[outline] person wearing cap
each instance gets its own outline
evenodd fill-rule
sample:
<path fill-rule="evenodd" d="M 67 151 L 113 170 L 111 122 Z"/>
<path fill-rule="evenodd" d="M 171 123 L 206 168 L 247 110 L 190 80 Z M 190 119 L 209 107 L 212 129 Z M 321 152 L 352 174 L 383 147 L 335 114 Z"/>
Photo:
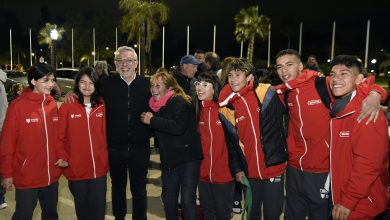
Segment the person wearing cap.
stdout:
<path fill-rule="evenodd" d="M 181 58 L 180 63 L 180 67 L 173 72 L 174 77 L 178 83 L 183 89 L 188 96 L 190 93 L 191 84 L 192 80 L 197 72 L 197 68 L 200 63 L 193 55 L 186 55 Z"/>

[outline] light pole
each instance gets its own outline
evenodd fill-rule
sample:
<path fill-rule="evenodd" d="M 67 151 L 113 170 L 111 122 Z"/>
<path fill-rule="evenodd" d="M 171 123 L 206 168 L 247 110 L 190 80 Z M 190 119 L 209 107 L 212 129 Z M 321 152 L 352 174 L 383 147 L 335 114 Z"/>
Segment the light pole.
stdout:
<path fill-rule="evenodd" d="M 56 41 L 58 38 L 59 37 L 58 32 L 56 29 L 56 25 L 53 27 L 55 28 L 50 31 L 51 45 L 51 64 L 54 69 L 57 69 L 56 56 Z"/>

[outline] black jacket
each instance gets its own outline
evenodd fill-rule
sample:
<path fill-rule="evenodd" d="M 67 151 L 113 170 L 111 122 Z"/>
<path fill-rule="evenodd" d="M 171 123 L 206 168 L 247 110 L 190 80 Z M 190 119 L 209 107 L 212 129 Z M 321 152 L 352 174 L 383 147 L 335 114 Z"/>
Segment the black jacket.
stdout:
<path fill-rule="evenodd" d="M 160 158 L 163 167 L 170 169 L 189 161 L 200 160 L 203 158 L 201 145 L 199 135 L 196 129 L 196 124 L 194 114 L 190 105 L 180 96 L 174 96 L 167 102 L 166 106 L 162 107 L 151 119 L 150 125 L 152 129 L 154 129 L 159 142 L 160 150 Z"/>
<path fill-rule="evenodd" d="M 142 123 L 140 119 L 140 113 L 150 111 L 149 104 L 149 100 L 151 96 L 150 91 L 150 84 L 148 79 L 141 76 L 136 76 L 129 86 L 119 75 L 111 75 L 103 78 L 100 82 L 100 92 L 104 100 L 106 108 L 107 142 L 109 148 L 113 148 L 117 150 L 128 150 L 131 148 L 142 148 L 149 149 L 150 130 L 149 126 Z"/>

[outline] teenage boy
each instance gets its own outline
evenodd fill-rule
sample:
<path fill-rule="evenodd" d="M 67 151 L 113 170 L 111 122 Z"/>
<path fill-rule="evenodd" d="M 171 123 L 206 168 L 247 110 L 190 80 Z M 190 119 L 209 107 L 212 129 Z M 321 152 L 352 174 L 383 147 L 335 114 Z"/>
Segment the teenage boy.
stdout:
<path fill-rule="evenodd" d="M 327 220 L 330 214 L 329 199 L 330 176 L 329 175 L 329 142 L 330 138 L 329 129 L 330 114 L 328 109 L 319 94 L 316 84 L 319 76 L 317 72 L 303 68 L 299 53 L 291 49 L 287 49 L 279 52 L 276 57 L 276 69 L 280 79 L 285 83 L 276 87 L 278 93 L 281 93 L 281 100 L 286 101 L 290 118 L 289 123 L 288 150 L 288 163 L 286 171 L 286 196 L 285 219 L 291 219 L 304 220 L 308 215 L 309 219 Z M 368 99 L 366 106 L 379 106 L 380 96 L 374 91 Z M 324 77 L 323 80 L 323 89 L 329 98 L 329 103 L 333 100 Z M 381 92 L 382 97 L 386 96 L 385 91 L 379 87 L 373 87 Z M 372 107 L 367 109 L 372 111 Z M 375 110 L 373 114 L 378 113 Z"/>
<path fill-rule="evenodd" d="M 331 111 L 332 117 L 330 124 L 331 131 L 330 154 L 330 165 L 332 198 L 334 206 L 332 212 L 332 216 L 334 220 L 354 219 L 372 219 L 377 215 L 385 210 L 389 200 L 389 194 L 386 188 L 389 181 L 389 177 L 387 168 L 389 161 L 388 154 L 389 150 L 386 118 L 382 111 L 379 114 L 378 118 L 375 122 L 367 124 L 357 122 L 358 115 L 360 114 L 362 101 L 370 91 L 364 88 L 367 84 L 360 84 L 364 78 L 362 72 L 362 68 L 361 64 L 356 57 L 348 55 L 340 55 L 335 57 L 330 64 L 331 68 L 329 85 L 333 94 L 337 99 L 333 106 Z"/>
<path fill-rule="evenodd" d="M 228 77 L 228 84 L 222 90 L 219 97 L 220 107 L 227 106 L 234 109 L 234 119 L 231 128 L 235 129 L 234 133 L 238 135 L 241 146 L 236 147 L 228 146 L 229 156 L 229 164 L 231 172 L 239 182 L 243 183 L 243 176 L 248 177 L 252 192 L 252 209 L 250 214 L 250 219 L 257 220 L 261 219 L 262 214 L 261 209 L 265 220 L 279 220 L 283 207 L 284 176 L 285 166 L 283 156 L 277 155 L 278 159 L 282 158 L 276 165 L 265 167 L 266 160 L 263 151 L 264 146 L 272 146 L 276 143 L 284 141 L 283 135 L 277 132 L 270 132 L 282 125 L 280 117 L 263 117 L 263 112 L 266 108 L 264 94 L 274 94 L 275 99 L 272 98 L 268 106 L 273 107 L 277 106 L 271 102 L 278 101 L 283 106 L 272 87 L 268 84 L 261 84 L 255 85 L 251 72 L 252 67 L 247 61 L 238 58 L 234 58 L 227 67 Z M 261 128 L 269 126 L 268 136 L 263 136 L 260 130 L 260 120 L 261 122 Z M 272 134 L 278 134 L 273 135 L 274 139 L 268 137 Z M 275 121 L 275 126 L 271 125 Z M 279 110 L 275 109 L 274 113 Z"/>

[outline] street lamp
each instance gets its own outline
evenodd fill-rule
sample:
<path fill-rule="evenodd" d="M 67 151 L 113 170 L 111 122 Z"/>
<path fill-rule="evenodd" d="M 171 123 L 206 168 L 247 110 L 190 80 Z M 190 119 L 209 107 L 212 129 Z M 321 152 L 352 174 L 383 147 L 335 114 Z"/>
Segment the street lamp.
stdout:
<path fill-rule="evenodd" d="M 56 29 L 56 25 L 53 27 L 55 28 L 50 31 L 51 45 L 51 63 L 53 68 L 56 69 L 57 69 L 56 56 L 56 40 L 58 39 L 59 35 L 57 30 Z"/>

